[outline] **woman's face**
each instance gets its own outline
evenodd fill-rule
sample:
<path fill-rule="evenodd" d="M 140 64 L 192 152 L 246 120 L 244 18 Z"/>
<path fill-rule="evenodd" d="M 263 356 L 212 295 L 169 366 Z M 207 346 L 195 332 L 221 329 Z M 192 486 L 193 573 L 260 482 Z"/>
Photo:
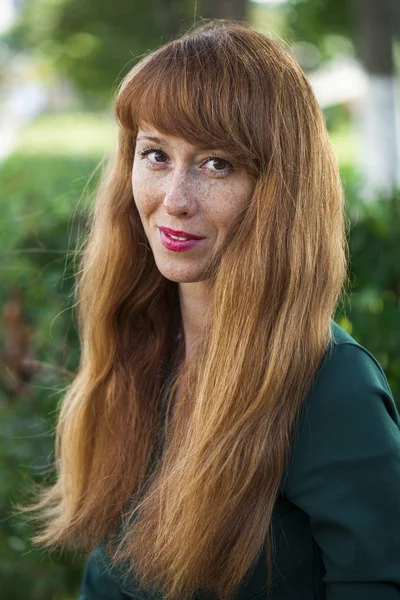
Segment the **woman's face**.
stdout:
<path fill-rule="evenodd" d="M 143 126 L 138 130 L 132 174 L 132 189 L 135 202 L 158 269 L 169 280 L 182 283 L 204 281 L 206 268 L 214 252 L 222 244 L 232 222 L 254 190 L 254 183 L 244 169 L 235 166 L 228 154 L 215 148 L 200 149 L 190 144 L 184 139 L 162 134 L 149 126 Z"/>

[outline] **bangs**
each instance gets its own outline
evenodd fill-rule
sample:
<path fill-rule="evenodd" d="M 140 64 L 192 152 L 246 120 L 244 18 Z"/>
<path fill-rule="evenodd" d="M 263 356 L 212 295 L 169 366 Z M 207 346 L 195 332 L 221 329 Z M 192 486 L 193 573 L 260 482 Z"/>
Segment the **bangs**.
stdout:
<path fill-rule="evenodd" d="M 200 40 L 185 40 L 163 47 L 145 59 L 135 67 L 129 80 L 123 86 L 116 101 L 116 112 L 119 123 L 132 137 L 136 137 L 139 125 L 150 125 L 162 133 L 183 138 L 200 148 L 222 148 L 251 173 L 256 174 L 259 154 L 254 147 L 254 128 L 260 117 L 255 116 L 257 94 L 252 93 L 252 82 L 242 60 L 238 61 L 235 53 L 229 54 L 229 49 L 221 47 L 221 40 L 212 43 L 204 38 Z"/>

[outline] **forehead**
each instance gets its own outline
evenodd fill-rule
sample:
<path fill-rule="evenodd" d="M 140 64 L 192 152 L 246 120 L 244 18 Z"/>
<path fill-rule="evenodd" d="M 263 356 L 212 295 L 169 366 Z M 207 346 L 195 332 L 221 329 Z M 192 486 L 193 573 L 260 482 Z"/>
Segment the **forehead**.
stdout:
<path fill-rule="evenodd" d="M 215 148 L 210 139 L 210 143 L 206 144 L 205 143 L 197 144 L 192 143 L 183 137 L 161 132 L 156 128 L 147 124 L 139 126 L 136 138 L 136 142 L 145 141 L 149 141 L 157 144 L 171 146 L 179 146 L 181 147 L 186 146 L 188 150 L 199 151 L 208 150 Z"/>

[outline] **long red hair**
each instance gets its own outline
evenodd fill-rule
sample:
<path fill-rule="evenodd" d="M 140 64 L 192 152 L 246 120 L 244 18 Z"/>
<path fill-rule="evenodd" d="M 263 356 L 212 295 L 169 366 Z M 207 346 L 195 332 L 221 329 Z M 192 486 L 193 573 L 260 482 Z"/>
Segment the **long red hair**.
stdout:
<path fill-rule="evenodd" d="M 294 424 L 317 367 L 331 341 L 330 322 L 341 296 L 346 276 L 347 252 L 342 188 L 321 110 L 301 69 L 282 45 L 242 23 L 212 20 L 144 57 L 126 77 L 116 96 L 116 115 L 119 127 L 119 147 L 100 184 L 76 281 L 81 351 L 80 368 L 64 399 L 58 420 L 56 448 L 56 483 L 43 491 L 32 509 L 38 511 L 43 526 L 34 541 L 46 547 L 71 546 L 90 550 L 107 536 L 112 562 L 124 564 L 145 585 L 159 590 L 166 599 L 191 596 L 201 585 L 226 599 L 233 594 L 265 544 L 271 572 L 271 517 L 289 455 Z M 147 122 L 163 133 L 186 138 L 190 143 L 223 148 L 248 169 L 256 184 L 252 198 L 232 228 L 225 249 L 210 267 L 211 320 L 197 353 L 177 372 L 169 399 L 179 383 L 180 397 L 172 420 L 166 419 L 164 450 L 156 461 L 162 421 L 161 393 L 166 369 L 182 349 L 177 340 L 182 328 L 176 284 L 165 279 L 157 269 L 136 209 L 130 179 L 138 124 Z"/>

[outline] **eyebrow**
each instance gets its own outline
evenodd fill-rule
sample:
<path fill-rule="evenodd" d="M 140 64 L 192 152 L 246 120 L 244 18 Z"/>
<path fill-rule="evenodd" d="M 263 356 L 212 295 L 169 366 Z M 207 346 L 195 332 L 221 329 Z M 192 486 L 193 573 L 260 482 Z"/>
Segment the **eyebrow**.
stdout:
<path fill-rule="evenodd" d="M 161 143 L 167 144 L 166 140 L 164 140 L 161 138 L 153 136 L 149 136 L 146 135 L 142 136 L 138 136 L 135 141 L 139 141 L 145 139 L 152 141 L 159 144 L 163 144 Z"/>

